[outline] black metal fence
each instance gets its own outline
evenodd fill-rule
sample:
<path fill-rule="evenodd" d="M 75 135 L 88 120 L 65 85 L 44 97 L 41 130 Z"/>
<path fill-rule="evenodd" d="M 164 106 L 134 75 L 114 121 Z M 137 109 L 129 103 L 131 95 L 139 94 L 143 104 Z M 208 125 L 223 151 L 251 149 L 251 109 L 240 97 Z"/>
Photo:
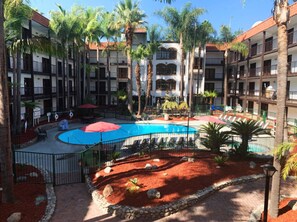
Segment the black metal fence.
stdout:
<path fill-rule="evenodd" d="M 114 159 L 131 155 L 136 153 L 143 154 L 152 154 L 153 152 L 165 150 L 172 150 L 183 155 L 188 151 L 192 152 L 204 147 L 201 142 L 203 136 L 194 130 L 190 130 L 174 133 L 156 133 L 124 138 L 96 144 L 91 146 L 86 146 L 86 149 L 81 152 L 75 153 L 50 154 L 19 151 L 14 151 L 14 173 L 16 182 L 26 181 L 26 177 L 32 176 L 31 172 L 25 171 L 26 167 L 20 167 L 23 165 L 31 165 L 48 173 L 49 180 L 44 181 L 42 177 L 33 180 L 37 183 L 42 183 L 46 182 L 58 185 L 84 182 L 84 175 L 95 172 L 99 168 L 105 163 L 108 163 Z M 250 151 L 257 152 L 263 152 L 272 148 L 274 144 L 274 138 L 267 136 L 261 136 L 257 137 L 253 137 L 249 142 Z M 239 145 L 241 141 L 241 137 L 231 137 L 230 139 L 231 143 L 227 146 L 222 148 L 232 149 Z M 157 154 L 160 156 L 161 151 Z"/>

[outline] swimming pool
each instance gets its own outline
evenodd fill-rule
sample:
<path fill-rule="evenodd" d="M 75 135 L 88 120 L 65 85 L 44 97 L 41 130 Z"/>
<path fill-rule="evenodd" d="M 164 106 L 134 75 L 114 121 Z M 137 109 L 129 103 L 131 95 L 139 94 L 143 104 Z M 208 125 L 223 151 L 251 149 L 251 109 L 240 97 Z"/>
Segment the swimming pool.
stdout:
<path fill-rule="evenodd" d="M 248 143 L 248 150 L 249 152 L 260 153 L 266 153 L 270 151 L 271 150 L 267 147 L 263 145 L 258 144 L 254 144 L 250 143 L 249 145 Z M 238 146 L 241 144 L 237 142 L 232 143 L 237 146 Z"/>
<path fill-rule="evenodd" d="M 138 136 L 153 133 L 187 133 L 187 126 L 180 125 L 174 124 L 135 124 L 118 124 L 121 126 L 118 130 L 107 132 L 102 133 L 102 141 L 103 143 L 108 141 L 131 137 L 134 136 Z M 97 144 L 100 139 L 100 133 L 86 133 L 79 129 L 75 129 L 60 134 L 58 137 L 59 140 L 66 143 L 80 145 L 90 145 Z M 192 134 L 196 132 L 196 128 L 189 127 L 189 134 Z"/>

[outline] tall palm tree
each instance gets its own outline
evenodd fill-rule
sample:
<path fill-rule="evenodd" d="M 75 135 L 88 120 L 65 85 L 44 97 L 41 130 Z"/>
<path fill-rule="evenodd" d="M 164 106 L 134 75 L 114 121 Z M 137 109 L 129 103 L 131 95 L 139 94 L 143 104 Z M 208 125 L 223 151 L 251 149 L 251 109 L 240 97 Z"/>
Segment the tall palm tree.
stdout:
<path fill-rule="evenodd" d="M 15 135 L 21 133 L 21 105 L 20 107 L 21 99 L 20 89 L 21 85 L 21 55 L 24 51 L 28 50 L 28 43 L 27 39 L 23 39 L 22 32 L 22 24 L 26 22 L 31 18 L 32 14 L 32 9 L 28 5 L 24 4 L 22 0 L 16 1 L 5 1 L 5 9 L 4 13 L 5 21 L 4 25 L 5 33 L 5 41 L 9 51 L 11 53 L 13 60 L 13 97 L 14 101 L 13 106 L 13 112 L 16 114 L 13 123 L 13 132 Z"/>
<path fill-rule="evenodd" d="M 79 23 L 79 29 L 80 33 L 74 33 L 74 35 L 77 34 L 82 39 L 83 49 L 83 81 L 84 85 L 83 94 L 83 99 L 85 99 L 86 95 L 90 95 L 90 75 L 87 75 L 87 54 L 89 54 L 89 44 L 99 42 L 99 39 L 102 34 L 101 28 L 100 24 L 99 19 L 102 13 L 102 9 L 100 8 L 83 8 L 80 6 L 75 6 L 72 11 L 73 15 L 71 16 L 76 16 L 80 18 Z"/>
<path fill-rule="evenodd" d="M 179 42 L 181 50 L 181 61 L 180 74 L 181 78 L 180 89 L 180 96 L 181 100 L 183 98 L 184 84 L 184 80 L 185 68 L 184 64 L 185 56 L 185 51 L 184 44 L 187 39 L 188 33 L 190 29 L 189 29 L 192 23 L 193 19 L 200 15 L 204 12 L 204 9 L 198 8 L 193 8 L 191 7 L 191 3 L 186 3 L 180 12 L 175 8 L 173 7 L 165 7 L 162 11 L 158 11 L 157 14 L 161 16 L 169 26 L 169 27 L 174 34 L 175 35 L 179 38 Z"/>
<path fill-rule="evenodd" d="M 285 134 L 284 133 L 285 116 L 287 80 L 287 75 L 288 71 L 287 62 L 288 51 L 287 38 L 287 24 L 289 20 L 288 0 L 275 0 L 274 3 L 273 16 L 278 28 L 278 60 L 277 69 L 278 73 L 277 78 L 277 107 L 276 122 L 275 143 L 275 147 L 276 147 L 283 143 Z M 278 216 L 279 203 L 280 197 L 280 186 L 281 170 L 281 166 L 279 158 L 275 155 L 273 164 L 276 169 L 277 170 L 273 176 L 272 183 L 271 193 L 270 216 L 274 218 Z"/>
<path fill-rule="evenodd" d="M 7 73 L 6 66 L 6 57 L 4 35 L 4 0 L 0 0 L 0 135 L 1 139 L 0 154 L 0 163 L 2 186 L 3 190 L 2 191 L 2 203 L 10 203 L 14 202 L 13 185 L 12 155 L 11 143 L 10 130 L 10 123 L 9 106 L 6 104 L 9 104 L 8 89 Z"/>
<path fill-rule="evenodd" d="M 51 15 L 50 26 L 51 29 L 55 34 L 61 42 L 61 44 L 64 48 L 64 56 L 63 60 L 66 60 L 66 64 L 63 68 L 63 70 L 65 69 L 66 78 L 67 84 L 67 108 L 70 108 L 70 90 L 71 90 L 69 86 L 69 49 L 71 41 L 73 41 L 74 37 L 78 34 L 78 31 L 80 31 L 79 21 L 80 17 L 74 16 L 74 13 L 70 13 L 68 12 L 59 5 L 57 5 L 58 9 L 57 11 L 50 11 Z M 65 102 L 64 105 L 65 107 Z"/>
<path fill-rule="evenodd" d="M 132 59 L 136 61 L 135 72 L 136 84 L 137 88 L 138 100 L 138 109 L 137 116 L 140 116 L 141 114 L 141 78 L 140 61 L 147 57 L 148 55 L 148 51 L 147 51 L 145 46 L 144 45 L 140 45 L 134 50 L 132 49 L 130 53 L 131 53 Z"/>
<path fill-rule="evenodd" d="M 129 53 L 132 47 L 133 43 L 133 37 L 135 28 L 144 23 L 144 18 L 146 17 L 145 13 L 140 10 L 138 2 L 132 2 L 132 0 L 123 0 L 116 6 L 115 10 L 116 20 L 115 24 L 117 28 L 123 29 L 125 34 L 127 55 L 128 73 L 127 89 L 128 97 L 128 109 L 131 114 L 133 112 L 132 91 L 132 64 L 131 57 Z"/>
<path fill-rule="evenodd" d="M 225 25 L 222 25 L 220 29 L 220 35 L 219 42 L 223 45 L 224 55 L 225 64 L 224 69 L 224 98 L 223 103 L 225 107 L 227 105 L 228 85 L 228 74 L 227 76 L 228 68 L 228 59 L 229 49 L 241 53 L 245 58 L 248 54 L 248 47 L 245 43 L 239 42 L 233 42 L 233 41 L 237 35 L 241 33 L 240 31 L 233 33 L 232 32 L 230 27 Z"/>
<path fill-rule="evenodd" d="M 145 99 L 144 111 L 146 110 L 150 96 L 151 87 L 152 83 L 153 70 L 153 66 L 152 62 L 153 56 L 156 52 L 157 51 L 159 46 L 160 46 L 161 34 L 161 30 L 160 30 L 158 25 L 153 25 L 149 27 L 147 27 L 147 28 L 149 39 L 149 43 L 148 43 L 146 48 L 147 50 L 148 68 L 147 73 L 147 85 Z"/>
<path fill-rule="evenodd" d="M 246 155 L 248 151 L 248 142 L 250 138 L 254 135 L 257 135 L 266 134 L 270 132 L 265 129 L 264 129 L 256 124 L 256 121 L 253 120 L 249 120 L 245 122 L 244 121 L 240 121 L 232 122 L 230 126 L 231 128 L 231 134 L 240 136 L 242 140 L 242 141 L 238 149 L 240 155 L 245 156 L 247 156 Z"/>
<path fill-rule="evenodd" d="M 190 54 L 190 63 L 189 73 L 190 77 L 189 88 L 189 104 L 190 110 L 192 110 L 193 90 L 193 72 L 194 66 L 195 50 L 197 43 L 198 45 L 198 77 L 196 78 L 199 78 L 200 61 L 201 53 L 201 47 L 204 47 L 208 41 L 209 41 L 214 38 L 213 37 L 212 35 L 216 32 L 215 31 L 211 24 L 208 21 L 204 21 L 200 24 L 195 21 L 192 22 L 194 22 L 191 29 L 193 30 L 193 34 L 187 36 L 190 36 L 189 42 Z M 197 91 L 199 86 L 197 81 Z"/>

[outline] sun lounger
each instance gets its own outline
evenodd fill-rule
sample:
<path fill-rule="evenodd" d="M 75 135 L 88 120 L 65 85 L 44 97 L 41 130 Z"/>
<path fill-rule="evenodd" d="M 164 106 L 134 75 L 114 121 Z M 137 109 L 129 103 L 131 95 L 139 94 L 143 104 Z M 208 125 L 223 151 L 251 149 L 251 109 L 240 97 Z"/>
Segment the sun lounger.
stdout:
<path fill-rule="evenodd" d="M 223 114 L 219 114 L 221 115 L 218 117 L 221 121 L 223 117 Z"/>
<path fill-rule="evenodd" d="M 263 126 L 262 128 L 265 129 L 268 127 L 269 123 L 267 121 Z"/>

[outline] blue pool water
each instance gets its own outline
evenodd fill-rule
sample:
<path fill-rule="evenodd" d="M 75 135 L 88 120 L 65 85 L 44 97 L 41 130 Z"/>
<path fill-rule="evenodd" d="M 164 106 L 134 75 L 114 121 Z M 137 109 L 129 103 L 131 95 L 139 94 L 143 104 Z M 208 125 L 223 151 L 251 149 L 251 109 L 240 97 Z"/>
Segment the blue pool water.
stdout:
<path fill-rule="evenodd" d="M 138 136 L 153 133 L 187 133 L 187 127 L 182 125 L 168 124 L 118 124 L 121 126 L 118 130 L 107 132 L 102 133 L 102 141 L 103 143 L 107 141 L 115 140 L 134 136 Z M 95 144 L 99 142 L 101 137 L 101 133 L 86 133 L 79 129 L 75 129 L 62 133 L 57 138 L 62 141 L 70 144 L 85 145 L 91 145 Z M 189 133 L 192 134 L 196 132 L 196 128 L 189 127 Z"/>
<path fill-rule="evenodd" d="M 270 149 L 267 147 L 262 145 L 256 144 L 248 144 L 248 150 L 249 152 L 260 153 L 264 153 L 269 151 Z M 236 142 L 233 144 L 236 144 L 238 147 L 240 143 Z"/>

